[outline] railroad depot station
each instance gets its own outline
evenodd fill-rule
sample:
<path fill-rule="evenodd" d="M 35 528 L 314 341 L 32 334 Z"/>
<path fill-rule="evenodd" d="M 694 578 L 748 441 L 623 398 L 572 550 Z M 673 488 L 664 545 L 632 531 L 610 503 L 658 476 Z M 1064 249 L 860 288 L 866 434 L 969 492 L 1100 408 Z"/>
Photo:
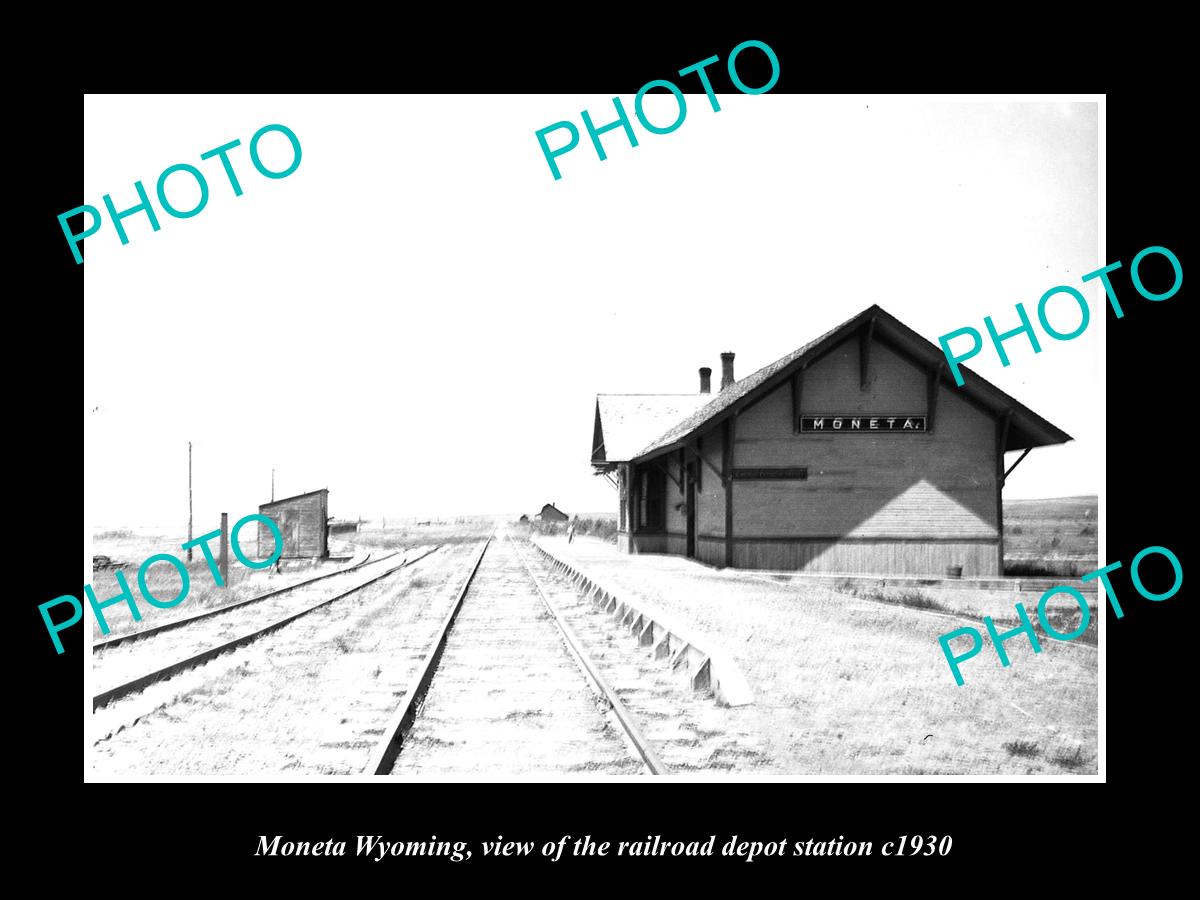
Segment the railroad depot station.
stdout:
<path fill-rule="evenodd" d="M 1062 444 L 1071 437 L 964 366 L 964 386 L 955 386 L 942 351 L 875 304 L 834 329 L 741 380 L 733 378 L 734 353 L 723 353 L 720 390 L 711 392 L 711 369 L 701 368 L 698 394 L 597 395 L 591 465 L 619 490 L 618 547 L 622 552 L 679 554 L 716 566 L 837 573 L 999 576 L 1004 562 L 1002 484 L 1031 448 Z M 1004 452 L 1025 451 L 1006 471 Z"/>

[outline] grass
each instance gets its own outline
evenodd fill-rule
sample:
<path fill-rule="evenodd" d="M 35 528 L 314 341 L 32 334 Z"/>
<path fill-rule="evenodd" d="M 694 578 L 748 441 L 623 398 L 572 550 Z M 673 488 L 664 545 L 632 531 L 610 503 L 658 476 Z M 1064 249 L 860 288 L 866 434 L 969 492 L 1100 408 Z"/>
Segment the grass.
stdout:
<path fill-rule="evenodd" d="M 1019 757 L 1036 757 L 1040 752 L 1039 746 L 1034 742 L 1023 740 L 1016 740 L 1004 743 L 1003 746 L 1010 756 Z"/>
<path fill-rule="evenodd" d="M 273 570 L 253 571 L 241 565 L 231 551 L 228 575 L 225 587 L 217 587 L 203 553 L 197 547 L 192 563 L 186 562 L 186 552 L 179 547 L 185 538 L 155 534 L 140 534 L 125 527 L 98 532 L 93 535 L 93 554 L 110 556 L 120 567 L 92 571 L 91 585 L 99 603 L 117 596 L 122 592 L 116 578 L 118 571 L 128 584 L 142 618 L 140 622 L 134 620 L 127 603 L 121 602 L 103 609 L 110 635 L 124 634 L 163 623 L 208 608 L 223 606 L 308 578 L 322 569 L 332 571 L 333 565 L 297 560 L 285 561 L 282 575 L 272 574 Z M 154 607 L 144 597 L 138 583 L 138 570 L 144 560 L 160 552 L 174 555 L 184 563 L 188 573 L 189 593 L 178 605 L 167 608 Z M 146 585 L 152 595 L 164 602 L 177 597 L 181 586 L 180 574 L 171 564 L 163 562 L 156 564 L 146 571 Z M 105 637 L 88 605 L 81 586 L 77 596 L 83 602 L 95 639 Z M 253 540 L 245 546 L 254 558 Z"/>
<path fill-rule="evenodd" d="M 99 532 L 93 534 L 93 540 L 98 541 L 118 539 L 126 539 L 135 537 L 134 531 L 127 529 L 113 529 Z"/>
<path fill-rule="evenodd" d="M 381 523 L 366 523 L 350 540 L 356 547 L 373 549 L 390 550 L 438 544 L 443 546 L 477 542 L 491 533 L 494 523 L 492 519 L 475 518 L 456 522 L 431 522 L 425 526 L 412 522 L 395 522 L 390 519 L 385 529 Z"/>
<path fill-rule="evenodd" d="M 1046 617 L 1052 629 L 1060 634 L 1069 634 L 1075 631 L 1081 620 L 1082 614 L 1074 602 L 1060 598 L 1047 605 Z M 1022 596 L 1017 598 L 1023 604 L 1036 631 L 1043 649 L 1048 645 L 1061 642 L 1046 633 L 1037 614 L 1037 597 Z M 1089 606 L 1090 616 L 1088 628 L 1079 636 L 1068 643 L 1080 643 L 1094 646 L 1098 645 L 1098 623 L 1099 615 L 1094 607 Z M 1015 612 L 1007 612 L 992 616 L 996 628 L 1011 629 L 1020 624 Z"/>
<path fill-rule="evenodd" d="M 838 583 L 834 590 L 859 598 L 920 609 L 946 611 L 948 607 L 918 589 L 888 590 L 877 587 L 861 587 L 847 579 Z"/>
<path fill-rule="evenodd" d="M 719 634 L 755 693 L 755 703 L 738 710 L 739 728 L 760 741 L 766 761 L 752 765 L 757 770 L 783 773 L 890 774 L 1083 774 L 1095 771 L 1097 708 L 1097 658 L 1048 639 L 1037 655 L 1023 638 L 1006 644 L 1012 664 L 1004 668 L 991 646 L 963 665 L 964 685 L 956 684 L 937 639 L 956 624 L 931 615 L 914 616 L 900 608 L 928 596 L 952 609 L 1013 609 L 1014 593 L 965 591 L 959 586 L 945 589 L 859 583 L 858 590 L 878 603 L 846 603 L 852 584 L 843 579 L 837 592 L 819 584 L 779 583 L 747 574 L 744 579 L 715 578 L 705 570 L 664 570 L 649 558 L 590 563 L 588 568 L 620 589 L 628 589 L 706 633 Z M 1020 739 L 1038 743 L 1038 754 L 1030 756 Z"/>
<path fill-rule="evenodd" d="M 1004 501 L 1005 575 L 1035 577 L 1076 577 L 1097 569 L 1097 530 L 1098 498 L 1094 496 L 1070 497 L 1033 500 L 1008 500 Z"/>
<path fill-rule="evenodd" d="M 91 584 L 99 602 L 120 595 L 121 589 L 115 577 L 119 571 L 129 585 L 142 619 L 135 622 L 126 602 L 103 608 L 110 635 L 126 634 L 208 608 L 224 606 L 341 567 L 344 563 L 285 559 L 281 576 L 270 570 L 249 570 L 238 562 L 231 551 L 227 583 L 217 588 L 203 553 L 197 548 L 192 563 L 186 563 L 182 537 L 147 533 L 127 528 L 113 528 L 93 534 L 93 555 L 110 557 L 116 566 L 93 571 Z M 481 518 L 421 525 L 391 522 L 388 528 L 366 526 L 348 542 L 356 548 L 378 551 L 426 546 L 476 543 L 492 531 L 493 520 Z M 185 562 L 189 580 L 189 593 L 178 606 L 162 609 L 150 605 L 144 598 L 137 582 L 138 569 L 144 560 L 158 553 L 170 553 Z M 166 563 L 158 563 L 147 571 L 146 586 L 155 597 L 167 602 L 178 594 L 182 582 L 176 568 Z M 88 609 L 95 639 L 104 637 L 98 622 Z M 242 545 L 255 558 L 253 538 Z M 81 587 L 77 597 L 87 606 Z"/>
<path fill-rule="evenodd" d="M 581 517 L 576 520 L 576 534 L 591 536 L 615 544 L 617 537 L 617 521 L 615 516 L 609 517 L 599 516 L 595 517 Z M 566 535 L 568 522 L 546 523 L 531 519 L 528 526 L 532 532 L 541 535 L 553 536 Z M 525 523 L 511 523 L 516 526 L 521 526 Z"/>
<path fill-rule="evenodd" d="M 1086 767 L 1088 763 L 1082 747 L 1077 747 L 1072 751 L 1061 751 L 1057 753 L 1051 758 L 1051 762 L 1063 768 L 1074 770 Z"/>
<path fill-rule="evenodd" d="M 1005 577 L 1035 577 L 1076 579 L 1082 575 L 1095 570 L 1097 566 L 1093 565 L 1093 560 L 1056 559 L 1024 559 L 1005 562 L 1004 573 Z"/>

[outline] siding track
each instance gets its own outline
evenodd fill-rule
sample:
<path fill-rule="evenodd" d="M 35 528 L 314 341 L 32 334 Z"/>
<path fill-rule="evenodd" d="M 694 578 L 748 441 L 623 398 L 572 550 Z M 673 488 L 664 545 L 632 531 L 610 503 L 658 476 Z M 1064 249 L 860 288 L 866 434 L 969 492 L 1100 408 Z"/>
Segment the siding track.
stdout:
<path fill-rule="evenodd" d="M 170 634 L 159 633 L 129 646 L 119 659 L 110 658 L 111 651 L 99 657 L 105 663 L 97 667 L 98 679 L 104 682 L 104 675 L 111 671 L 125 679 L 93 696 L 93 712 L 124 696 L 143 690 L 151 684 L 171 677 L 259 639 L 322 607 L 355 594 L 365 588 L 409 566 L 439 549 L 435 547 L 403 559 L 397 564 L 383 565 L 395 555 L 378 560 L 374 565 L 354 569 L 354 583 L 345 590 L 311 604 L 312 585 L 322 577 L 272 593 L 277 600 L 283 593 L 298 589 L 299 593 L 288 601 L 311 601 L 296 612 L 292 602 L 286 615 L 279 617 L 281 609 L 276 603 L 253 610 L 253 618 L 223 618 Z M 244 603 L 214 611 L 226 613 L 245 607 Z M 147 671 L 143 658 L 153 655 L 154 667 Z M 128 671 L 141 668 L 141 674 L 128 678 Z M 331 574 L 348 576 L 349 570 Z M 162 664 L 164 658 L 174 658 L 173 662 Z M 266 599 L 264 595 L 252 600 Z"/>

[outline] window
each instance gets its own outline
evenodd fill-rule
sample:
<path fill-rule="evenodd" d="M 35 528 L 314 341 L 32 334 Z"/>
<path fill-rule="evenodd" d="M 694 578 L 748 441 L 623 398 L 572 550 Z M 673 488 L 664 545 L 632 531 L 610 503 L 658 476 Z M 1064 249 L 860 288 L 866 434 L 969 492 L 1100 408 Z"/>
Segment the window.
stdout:
<path fill-rule="evenodd" d="M 654 466 L 642 470 L 639 480 L 638 503 L 638 522 L 640 530 L 653 531 L 662 530 L 665 526 L 666 474 L 660 469 Z"/>

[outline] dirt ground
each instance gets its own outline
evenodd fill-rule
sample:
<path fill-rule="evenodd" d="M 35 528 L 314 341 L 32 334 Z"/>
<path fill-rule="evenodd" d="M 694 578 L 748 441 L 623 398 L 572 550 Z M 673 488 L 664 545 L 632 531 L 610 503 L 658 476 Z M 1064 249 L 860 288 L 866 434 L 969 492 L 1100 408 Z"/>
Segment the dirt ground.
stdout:
<path fill-rule="evenodd" d="M 1097 651 L 1077 642 L 1042 641 L 1042 652 L 1035 655 L 1023 635 L 1005 645 L 1012 663 L 1003 668 L 989 642 L 978 656 L 963 664 L 964 686 L 956 685 L 937 638 L 956 627 L 955 621 L 919 609 L 851 597 L 828 588 L 775 582 L 750 572 L 716 571 L 676 557 L 618 554 L 605 542 L 580 537 L 569 547 L 564 539 L 545 538 L 544 546 L 614 586 L 641 596 L 711 636 L 733 655 L 756 695 L 755 704 L 738 710 L 746 727 L 765 740 L 767 761 L 757 770 L 785 774 L 1094 774 L 1097 769 Z"/>

